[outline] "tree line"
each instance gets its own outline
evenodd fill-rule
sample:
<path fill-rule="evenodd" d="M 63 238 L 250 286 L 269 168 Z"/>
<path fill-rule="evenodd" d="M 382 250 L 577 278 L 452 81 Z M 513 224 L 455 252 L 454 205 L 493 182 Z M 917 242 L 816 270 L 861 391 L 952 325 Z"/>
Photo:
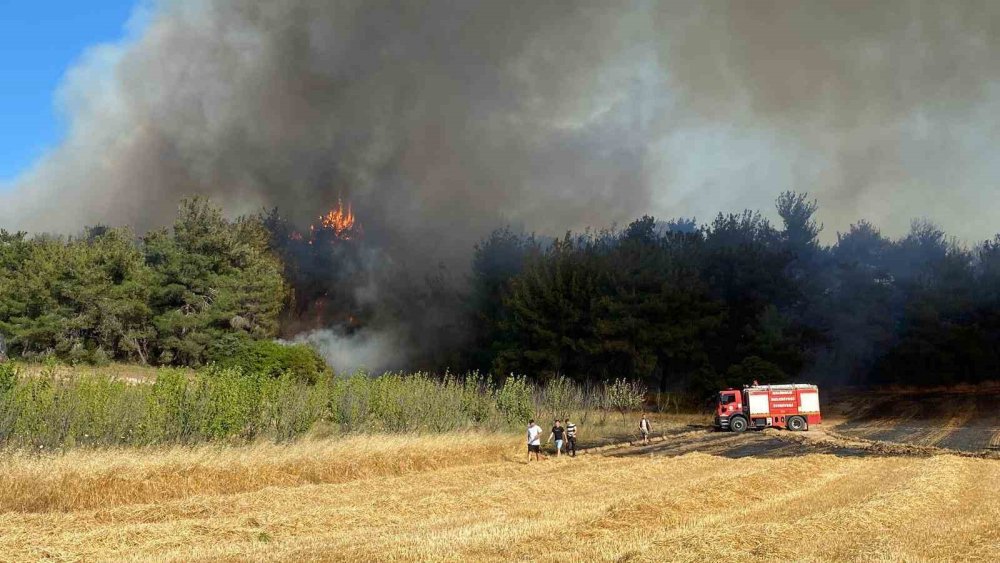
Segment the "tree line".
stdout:
<path fill-rule="evenodd" d="M 652 389 L 693 391 L 702 395 L 722 386 L 804 379 L 837 384 L 949 384 L 997 379 L 1000 368 L 1000 236 L 968 249 L 927 221 L 915 221 L 907 235 L 895 239 L 885 236 L 870 222 L 855 223 L 831 245 L 821 244 L 815 215 L 818 205 L 804 194 L 788 192 L 776 199 L 780 227 L 755 212 L 721 214 L 704 226 L 687 219 L 662 222 L 646 216 L 621 229 L 567 235 L 554 241 L 501 228 L 476 246 L 470 300 L 474 336 L 468 365 L 501 373 L 530 373 L 542 378 L 564 375 L 577 380 L 605 380 L 622 375 L 646 381 Z"/>
<path fill-rule="evenodd" d="M 199 366 L 240 349 L 240 342 L 271 339 L 278 333 L 278 320 L 287 292 L 280 259 L 270 250 L 268 232 L 259 216 L 227 220 L 220 210 L 201 197 L 183 200 L 172 228 L 154 231 L 138 238 L 129 228 L 90 227 L 81 236 L 65 237 L 0 231 L 0 328 L 10 355 L 33 360 L 51 356 L 74 362 L 104 363 L 117 360 L 155 364 Z"/>
<path fill-rule="evenodd" d="M 996 379 L 1000 369 L 1000 236 L 972 247 L 963 246 L 927 221 L 916 221 L 906 235 L 891 239 L 869 222 L 857 222 L 830 244 L 820 242 L 815 200 L 790 191 L 777 198 L 778 226 L 755 211 L 719 215 L 706 225 L 685 219 L 662 221 L 644 216 L 623 228 L 572 234 L 553 239 L 502 228 L 476 244 L 470 273 L 438 273 L 421 281 L 396 270 L 362 239 L 341 240 L 323 231 L 306 241 L 273 211 L 231 220 L 201 197 L 183 200 L 173 226 L 137 236 L 127 228 L 92 227 L 73 237 L 0 232 L 0 343 L 12 357 L 103 363 L 111 360 L 196 367 L 213 363 L 276 374 L 290 369 L 313 381 L 326 369 L 313 351 L 275 345 L 275 337 L 319 326 L 340 325 L 346 332 L 384 323 L 411 328 L 412 370 L 522 374 L 541 382 L 563 377 L 580 384 L 637 379 L 653 390 L 707 393 L 717 388 L 756 380 L 776 382 L 801 379 L 840 384 L 948 384 Z M 378 280 L 379 300 L 357 300 L 358 286 Z"/>

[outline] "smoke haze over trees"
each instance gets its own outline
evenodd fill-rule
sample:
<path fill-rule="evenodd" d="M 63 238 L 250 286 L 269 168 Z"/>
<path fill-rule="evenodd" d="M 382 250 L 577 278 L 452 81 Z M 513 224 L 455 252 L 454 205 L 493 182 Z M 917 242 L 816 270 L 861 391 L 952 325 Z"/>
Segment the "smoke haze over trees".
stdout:
<path fill-rule="evenodd" d="M 605 380 L 622 374 L 646 380 L 653 389 L 705 391 L 752 381 L 779 382 L 805 378 L 831 384 L 947 384 L 995 380 L 1000 372 L 1000 235 L 970 250 L 957 244 L 931 223 L 915 220 L 909 233 L 897 239 L 886 238 L 869 222 L 856 223 L 831 246 L 818 242 L 817 204 L 804 195 L 786 191 L 776 202 L 782 225 L 776 228 L 758 213 L 719 214 L 713 221 L 694 230 L 684 221 L 660 223 L 647 215 L 622 229 L 567 236 L 544 245 L 533 238 L 499 229 L 476 249 L 472 302 L 476 304 L 474 367 L 546 377 L 565 375 L 581 381 Z"/>
<path fill-rule="evenodd" d="M 1000 235 L 968 249 L 925 220 L 914 221 L 908 234 L 893 240 L 869 222 L 855 223 L 830 246 L 819 242 L 818 202 L 790 191 L 777 198 L 778 227 L 755 211 L 721 214 L 704 226 L 687 219 L 660 221 L 646 215 L 619 229 L 591 231 L 550 239 L 502 227 L 475 245 L 467 284 L 451 284 L 444 275 L 415 278 L 358 239 L 319 227 L 306 236 L 290 229 L 277 210 L 230 221 L 204 199 L 184 199 L 174 226 L 138 238 L 128 230 L 90 227 L 79 237 L 0 233 L 0 330 L 14 355 L 29 358 L 53 355 L 68 360 L 100 363 L 114 359 L 166 365 L 251 364 L 279 374 L 283 366 L 300 366 L 308 378 L 320 368 L 309 354 L 270 343 L 279 333 L 291 337 L 313 329 L 343 338 L 337 351 L 324 348 L 321 336 L 307 337 L 343 373 L 345 358 L 368 354 L 369 366 L 522 375 L 543 381 L 562 376 L 584 383 L 601 383 L 624 377 L 657 389 L 707 393 L 721 386 L 806 378 L 828 384 L 948 384 L 996 379 L 1000 363 Z M 359 277 L 376 276 L 379 298 L 358 296 Z"/>
<path fill-rule="evenodd" d="M 194 263 L 236 284 L 284 279 L 293 291 L 287 300 L 270 290 L 255 337 L 302 338 L 355 366 L 510 369 L 596 378 L 618 370 L 662 384 L 742 377 L 746 372 L 809 373 L 839 381 L 896 380 L 920 361 L 953 379 L 978 379 L 991 362 L 996 242 L 965 250 L 928 223 L 908 224 L 912 217 L 932 216 L 944 230 L 971 244 L 997 231 L 1000 119 L 1000 3 L 987 1 L 785 2 L 781 1 L 617 2 L 310 0 L 164 0 L 141 5 L 123 43 L 94 48 L 68 73 L 59 97 L 69 125 L 66 139 L 0 192 L 0 226 L 16 232 L 77 234 L 89 225 L 110 225 L 107 237 L 5 239 L 6 260 L 34 260 L 54 276 L 85 270 L 112 295 L 114 328 L 102 328 L 85 295 L 67 298 L 62 286 L 17 264 L 35 294 L 20 296 L 1 322 L 23 352 L 81 350 L 46 310 L 83 324 L 87 353 L 115 345 L 115 357 L 135 358 L 155 331 L 149 362 L 202 362 L 215 313 L 192 320 L 168 314 L 204 289 L 203 276 L 174 266 L 192 249 L 157 231 L 174 221 L 177 202 L 189 195 L 208 196 L 232 218 L 276 208 L 282 215 L 256 216 L 278 261 L 254 263 L 262 272 L 221 273 L 209 258 Z M 309 246 L 294 239 L 341 198 L 354 206 L 365 237 Z M 708 223 L 640 221 L 621 231 L 599 232 L 642 216 L 712 218 Z M 775 193 L 806 190 L 824 204 L 790 198 L 771 211 Z M 90 267 L 111 251 L 121 264 L 105 272 Z M 191 290 L 167 296 L 159 284 Z M 249 304 L 223 302 L 226 315 Z"/>

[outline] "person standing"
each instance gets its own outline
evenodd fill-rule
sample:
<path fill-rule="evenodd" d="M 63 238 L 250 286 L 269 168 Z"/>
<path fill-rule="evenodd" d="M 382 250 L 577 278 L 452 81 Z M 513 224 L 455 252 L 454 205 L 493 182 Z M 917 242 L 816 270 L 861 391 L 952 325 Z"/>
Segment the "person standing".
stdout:
<path fill-rule="evenodd" d="M 530 464 L 531 454 L 534 453 L 536 461 L 539 461 L 540 443 L 540 437 L 542 429 L 533 419 L 528 422 L 527 434 L 528 456 L 527 460 Z"/>
<path fill-rule="evenodd" d="M 640 431 L 642 438 L 643 444 L 649 444 L 649 436 L 652 432 L 650 423 L 645 413 L 644 413 L 641 420 L 639 425 Z"/>
<path fill-rule="evenodd" d="M 567 443 L 567 453 L 574 457 L 576 454 L 576 434 L 577 426 L 568 419 L 565 419 L 565 424 Z"/>
<path fill-rule="evenodd" d="M 549 441 L 554 439 L 556 447 L 556 457 L 560 456 L 562 447 L 564 442 L 564 436 L 565 430 L 562 426 L 560 420 L 556 419 L 553 426 L 549 437 L 546 442 L 546 445 Z"/>

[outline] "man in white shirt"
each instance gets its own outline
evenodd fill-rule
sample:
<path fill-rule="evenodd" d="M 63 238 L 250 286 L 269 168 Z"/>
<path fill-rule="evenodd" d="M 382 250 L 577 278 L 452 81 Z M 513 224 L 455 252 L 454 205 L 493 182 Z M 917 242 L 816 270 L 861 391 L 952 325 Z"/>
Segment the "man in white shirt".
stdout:
<path fill-rule="evenodd" d="M 534 420 L 530 420 L 527 430 L 528 458 L 526 459 L 530 462 L 532 451 L 535 455 L 536 461 L 540 460 L 539 456 L 540 448 L 540 436 L 542 432 L 542 428 L 536 424 Z"/>

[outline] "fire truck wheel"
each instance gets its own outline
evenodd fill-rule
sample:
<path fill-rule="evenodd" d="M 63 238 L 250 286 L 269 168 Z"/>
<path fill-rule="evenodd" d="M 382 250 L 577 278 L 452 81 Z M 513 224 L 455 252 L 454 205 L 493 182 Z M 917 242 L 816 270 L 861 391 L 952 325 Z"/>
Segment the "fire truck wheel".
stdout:
<path fill-rule="evenodd" d="M 737 433 L 745 431 L 747 427 L 747 420 L 740 416 L 736 416 L 730 419 L 730 430 Z"/>
<path fill-rule="evenodd" d="M 789 430 L 794 431 L 801 431 L 805 430 L 806 424 L 803 418 L 795 416 L 788 419 L 787 425 Z"/>

